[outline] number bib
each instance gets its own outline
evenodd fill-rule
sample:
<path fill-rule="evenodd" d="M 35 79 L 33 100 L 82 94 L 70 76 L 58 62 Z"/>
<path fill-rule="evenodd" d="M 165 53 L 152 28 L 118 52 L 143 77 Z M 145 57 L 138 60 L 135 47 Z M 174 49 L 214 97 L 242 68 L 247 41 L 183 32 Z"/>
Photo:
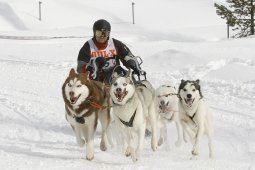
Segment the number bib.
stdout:
<path fill-rule="evenodd" d="M 104 57 L 106 59 L 106 63 L 103 68 L 104 71 L 106 71 L 116 66 L 116 61 L 115 57 L 117 53 L 116 49 L 113 42 L 112 38 L 111 37 L 108 41 L 108 44 L 106 48 L 102 50 L 99 50 L 94 43 L 92 39 L 91 39 L 88 41 L 90 46 L 91 56 L 92 57 Z"/>

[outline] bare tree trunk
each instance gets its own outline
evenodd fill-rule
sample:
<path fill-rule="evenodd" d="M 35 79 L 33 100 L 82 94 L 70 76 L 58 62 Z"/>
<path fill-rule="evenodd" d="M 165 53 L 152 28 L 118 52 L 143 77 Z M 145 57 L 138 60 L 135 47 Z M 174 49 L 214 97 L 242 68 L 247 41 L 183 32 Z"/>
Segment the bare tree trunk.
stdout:
<path fill-rule="evenodd" d="M 251 0 L 251 35 L 254 35 L 254 11 L 253 0 Z"/>

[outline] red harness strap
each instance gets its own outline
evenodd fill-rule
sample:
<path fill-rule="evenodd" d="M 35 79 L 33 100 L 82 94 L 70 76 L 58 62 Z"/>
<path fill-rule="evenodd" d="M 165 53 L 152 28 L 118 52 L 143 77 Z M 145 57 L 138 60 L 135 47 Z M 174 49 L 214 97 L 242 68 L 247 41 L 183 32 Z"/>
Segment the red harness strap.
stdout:
<path fill-rule="evenodd" d="M 95 102 L 89 100 L 87 101 L 90 105 L 91 106 L 97 109 L 104 109 L 112 106 L 104 106 Z"/>
<path fill-rule="evenodd" d="M 95 102 L 91 101 L 88 103 L 93 107 L 97 109 L 104 109 L 106 107 L 104 106 L 103 106 Z"/>

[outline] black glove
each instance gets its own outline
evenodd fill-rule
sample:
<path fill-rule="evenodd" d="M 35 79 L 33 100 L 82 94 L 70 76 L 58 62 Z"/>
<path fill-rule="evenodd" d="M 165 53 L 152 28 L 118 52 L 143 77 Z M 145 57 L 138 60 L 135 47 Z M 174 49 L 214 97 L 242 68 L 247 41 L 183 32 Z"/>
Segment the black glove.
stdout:
<path fill-rule="evenodd" d="M 90 65 L 88 65 L 86 69 L 90 72 L 93 72 L 93 67 Z"/>
<path fill-rule="evenodd" d="M 104 57 L 97 57 L 95 61 L 97 65 L 99 70 L 101 70 L 104 65 L 105 65 L 106 61 Z"/>
<path fill-rule="evenodd" d="M 97 75 L 99 71 L 101 71 L 102 68 L 105 64 L 105 58 L 103 57 L 92 57 L 87 65 L 87 71 L 88 69 L 91 73 L 93 79 L 96 79 L 98 75 Z"/>
<path fill-rule="evenodd" d="M 128 60 L 127 63 L 128 66 L 132 69 L 135 74 L 140 75 L 140 72 L 138 68 L 137 69 L 137 65 L 135 61 L 136 60 Z"/>
<path fill-rule="evenodd" d="M 140 75 L 140 71 L 135 67 L 133 68 L 131 69 L 133 69 L 133 73 L 139 75 Z"/>

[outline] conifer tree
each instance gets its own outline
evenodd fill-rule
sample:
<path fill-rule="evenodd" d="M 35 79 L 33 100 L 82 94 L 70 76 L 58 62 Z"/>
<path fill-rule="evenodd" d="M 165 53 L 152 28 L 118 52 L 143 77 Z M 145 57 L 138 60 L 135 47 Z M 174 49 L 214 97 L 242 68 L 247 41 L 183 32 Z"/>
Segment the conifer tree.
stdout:
<path fill-rule="evenodd" d="M 254 7 L 255 1 L 254 3 L 255 0 L 227 0 L 225 1 L 229 4 L 226 6 L 215 3 L 214 5 L 216 8 L 216 12 L 222 19 L 226 19 L 226 23 L 233 28 L 232 30 L 238 32 L 232 37 L 245 37 L 250 35 L 254 35 L 254 11 L 255 5 Z"/>

